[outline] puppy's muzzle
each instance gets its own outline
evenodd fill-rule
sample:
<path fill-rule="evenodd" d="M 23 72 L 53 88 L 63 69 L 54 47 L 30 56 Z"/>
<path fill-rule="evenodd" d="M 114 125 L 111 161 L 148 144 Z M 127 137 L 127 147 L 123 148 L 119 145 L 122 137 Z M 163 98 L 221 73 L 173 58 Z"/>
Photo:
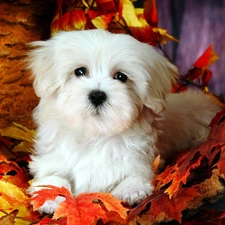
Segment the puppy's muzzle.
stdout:
<path fill-rule="evenodd" d="M 89 98 L 93 105 L 96 107 L 104 103 L 107 97 L 105 93 L 101 91 L 96 90 L 98 91 L 93 91 L 89 94 Z"/>

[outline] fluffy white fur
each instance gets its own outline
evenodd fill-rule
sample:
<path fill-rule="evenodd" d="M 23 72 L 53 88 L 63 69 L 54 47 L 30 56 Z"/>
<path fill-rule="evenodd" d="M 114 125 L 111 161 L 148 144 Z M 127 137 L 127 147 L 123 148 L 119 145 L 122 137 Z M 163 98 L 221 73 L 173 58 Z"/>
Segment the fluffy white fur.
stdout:
<path fill-rule="evenodd" d="M 208 125 L 215 113 L 219 110 L 219 106 L 207 96 L 199 91 L 189 91 L 179 94 L 168 94 L 177 76 L 177 69 L 166 59 L 158 53 L 150 46 L 124 34 L 114 34 L 101 30 L 92 30 L 88 31 L 79 31 L 61 32 L 48 41 L 40 41 L 32 43 L 34 50 L 30 52 L 29 67 L 33 71 L 34 81 L 34 88 L 41 101 L 35 110 L 34 118 L 38 126 L 35 149 L 30 166 L 30 170 L 35 179 L 29 190 L 31 194 L 42 187 L 38 185 L 48 185 L 65 186 L 75 195 L 84 192 L 109 192 L 122 200 L 131 204 L 140 202 L 144 198 L 152 191 L 151 181 L 154 176 L 151 166 L 156 155 L 160 153 L 166 158 L 178 151 L 205 140 L 209 131 Z M 107 97 L 105 102 L 97 107 L 92 104 L 88 96 L 94 90 L 103 91 Z M 53 212 L 58 202 L 63 201 L 63 197 L 59 197 L 53 202 L 46 202 L 40 210 L 49 213 Z M 88 70 L 85 76 L 78 77 L 74 75 L 74 69 L 84 67 Z M 113 78 L 118 71 L 126 74 L 128 78 L 125 83 Z"/>

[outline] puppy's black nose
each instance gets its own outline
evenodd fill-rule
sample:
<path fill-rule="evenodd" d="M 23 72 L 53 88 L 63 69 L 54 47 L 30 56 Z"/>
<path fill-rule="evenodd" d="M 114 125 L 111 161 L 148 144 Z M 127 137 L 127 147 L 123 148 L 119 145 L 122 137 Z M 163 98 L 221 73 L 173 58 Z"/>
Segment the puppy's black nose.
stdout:
<path fill-rule="evenodd" d="M 104 92 L 100 91 L 93 91 L 89 94 L 89 98 L 90 100 L 96 107 L 102 104 L 106 99 L 106 94 Z"/>

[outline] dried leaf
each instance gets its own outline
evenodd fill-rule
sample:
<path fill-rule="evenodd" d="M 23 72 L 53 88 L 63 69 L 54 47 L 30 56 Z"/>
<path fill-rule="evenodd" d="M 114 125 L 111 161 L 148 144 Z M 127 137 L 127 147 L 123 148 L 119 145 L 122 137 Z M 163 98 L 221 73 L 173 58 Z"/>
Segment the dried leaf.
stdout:
<path fill-rule="evenodd" d="M 26 141 L 30 143 L 33 143 L 33 139 L 35 135 L 35 131 L 33 130 L 31 130 L 19 124 L 15 123 L 12 123 L 16 126 L 14 127 L 1 128 L 0 131 L 1 135 L 7 137 L 13 138 L 17 140 Z"/>
<path fill-rule="evenodd" d="M 1 217 L 0 220 L 0 224 L 3 225 L 15 225 L 15 219 L 18 213 L 18 210 L 15 210 L 10 213 L 6 215 Z"/>
<path fill-rule="evenodd" d="M 170 200 L 168 195 L 164 193 L 161 194 L 156 197 L 151 201 L 151 205 L 149 213 L 150 213 L 152 217 L 152 221 L 157 221 L 157 217 L 163 215 L 168 221 L 175 220 L 181 223 L 182 215 L 182 211 L 186 209 L 188 205 L 189 201 L 198 196 L 197 189 L 196 191 L 195 187 L 191 187 L 189 188 L 185 188 L 179 189 L 179 191 L 175 193 L 171 199 Z"/>

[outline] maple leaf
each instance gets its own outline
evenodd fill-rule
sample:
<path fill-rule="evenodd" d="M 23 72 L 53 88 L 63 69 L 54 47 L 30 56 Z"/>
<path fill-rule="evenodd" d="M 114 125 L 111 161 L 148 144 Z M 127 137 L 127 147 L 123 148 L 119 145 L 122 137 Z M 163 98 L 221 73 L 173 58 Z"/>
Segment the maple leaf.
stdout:
<path fill-rule="evenodd" d="M 124 208 L 121 204 L 120 200 L 114 198 L 111 194 L 105 193 L 86 193 L 78 195 L 74 198 L 68 190 L 63 187 L 62 188 L 51 186 L 46 186 L 46 189 L 42 189 L 36 192 L 36 196 L 32 199 L 32 203 L 35 210 L 36 210 L 42 206 L 46 200 L 50 200 L 54 201 L 57 196 L 61 196 L 65 197 L 65 201 L 61 202 L 58 206 L 53 216 L 52 220 L 59 220 L 67 217 L 67 224 L 87 225 L 95 223 L 101 218 L 105 223 L 109 221 L 115 221 L 120 223 L 125 224 L 128 209 Z"/>
<path fill-rule="evenodd" d="M 194 186 L 192 186 L 194 187 L 178 189 L 180 190 L 174 194 L 172 198 L 170 200 L 168 195 L 164 193 L 163 193 L 152 199 L 149 213 L 151 214 L 153 222 L 159 216 L 165 216 L 166 214 L 166 218 L 170 221 L 171 220 L 175 220 L 181 223 L 182 215 L 182 211 L 186 209 L 189 202 L 191 200 L 198 195 L 197 191 Z M 162 204 L 163 202 L 167 204 Z M 160 205 L 161 207 L 158 206 Z"/>
<path fill-rule="evenodd" d="M 215 51 L 212 50 L 213 45 L 210 45 L 207 49 L 197 60 L 193 65 L 194 67 L 206 69 L 208 67 L 213 63 L 218 60 L 219 57 L 218 56 Z"/>

